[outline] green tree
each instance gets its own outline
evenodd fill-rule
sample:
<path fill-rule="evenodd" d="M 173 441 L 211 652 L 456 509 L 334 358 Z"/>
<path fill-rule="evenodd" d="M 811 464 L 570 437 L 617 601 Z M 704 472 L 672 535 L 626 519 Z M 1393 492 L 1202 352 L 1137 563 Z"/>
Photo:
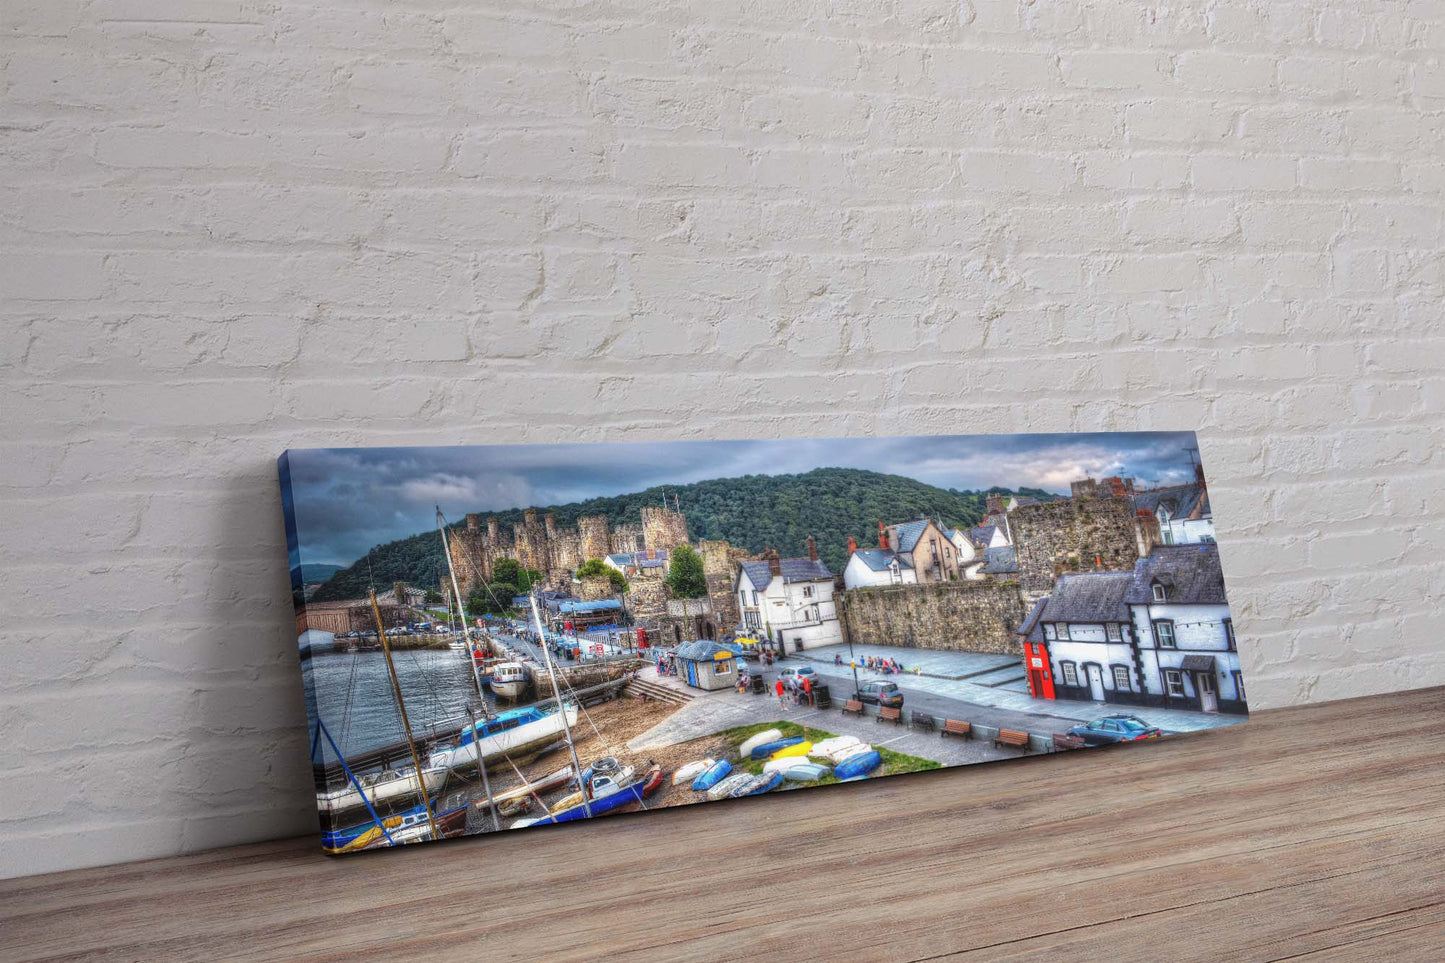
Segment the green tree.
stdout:
<path fill-rule="evenodd" d="M 698 553 L 686 544 L 677 546 L 672 552 L 666 582 L 673 597 L 681 599 L 699 598 L 708 594 L 702 559 Z"/>
<path fill-rule="evenodd" d="M 424 600 L 426 604 L 438 604 L 443 602 L 444 600 L 443 596 L 436 590 L 427 590 Z"/>
<path fill-rule="evenodd" d="M 604 576 L 608 578 L 614 593 L 621 594 L 628 592 L 630 586 L 628 581 L 621 571 L 607 564 L 600 559 L 594 558 L 586 561 L 577 569 L 576 574 L 578 578 L 597 576 Z"/>
<path fill-rule="evenodd" d="M 501 558 L 494 561 L 492 577 L 493 582 L 512 585 L 518 590 L 516 594 L 525 594 L 529 593 L 533 585 L 541 581 L 542 577 L 540 571 L 532 569 L 523 569 L 516 560 L 508 558 Z"/>
<path fill-rule="evenodd" d="M 476 617 L 485 614 L 502 613 L 511 607 L 512 599 L 520 593 L 515 583 L 493 582 L 482 588 L 474 589 L 469 597 L 467 608 L 469 616 Z"/>

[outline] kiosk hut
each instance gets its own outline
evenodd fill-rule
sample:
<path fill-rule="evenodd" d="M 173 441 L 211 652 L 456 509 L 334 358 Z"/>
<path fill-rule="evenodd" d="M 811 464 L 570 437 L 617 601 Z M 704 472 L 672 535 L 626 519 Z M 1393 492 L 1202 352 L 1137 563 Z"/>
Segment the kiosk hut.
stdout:
<path fill-rule="evenodd" d="M 706 690 L 726 689 L 736 684 L 741 658 L 736 651 L 713 641 L 702 640 L 682 644 L 676 650 L 675 657 L 679 665 L 679 676 L 691 686 Z"/>

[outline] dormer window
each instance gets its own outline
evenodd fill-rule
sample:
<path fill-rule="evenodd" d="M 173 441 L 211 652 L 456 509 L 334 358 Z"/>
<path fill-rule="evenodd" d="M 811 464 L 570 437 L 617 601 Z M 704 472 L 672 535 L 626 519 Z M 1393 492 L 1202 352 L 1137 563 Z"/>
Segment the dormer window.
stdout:
<path fill-rule="evenodd" d="M 1158 582 L 1152 583 L 1152 599 L 1156 602 L 1163 602 L 1167 600 L 1167 590 L 1166 586 Z"/>

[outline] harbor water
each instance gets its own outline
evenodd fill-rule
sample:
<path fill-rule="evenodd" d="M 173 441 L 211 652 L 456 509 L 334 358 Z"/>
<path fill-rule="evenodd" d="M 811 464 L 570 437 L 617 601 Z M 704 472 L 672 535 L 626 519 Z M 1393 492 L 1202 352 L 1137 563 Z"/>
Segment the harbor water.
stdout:
<path fill-rule="evenodd" d="M 382 651 L 360 651 L 353 653 L 318 655 L 302 663 L 314 694 L 317 712 L 344 755 L 348 756 L 403 741 L 405 737 L 385 659 Z M 478 695 L 467 653 L 462 650 L 417 649 L 393 651 L 394 663 L 414 736 L 419 740 L 448 729 L 454 732 L 465 718 L 468 705 L 478 707 Z M 485 691 L 486 711 L 495 711 L 494 697 Z M 323 754 L 328 762 L 334 759 L 328 746 Z"/>

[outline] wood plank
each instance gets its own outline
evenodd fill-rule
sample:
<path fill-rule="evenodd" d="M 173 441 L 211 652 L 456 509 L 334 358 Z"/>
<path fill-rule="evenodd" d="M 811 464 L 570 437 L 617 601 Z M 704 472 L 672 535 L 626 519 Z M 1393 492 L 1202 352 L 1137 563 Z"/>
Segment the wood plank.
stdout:
<path fill-rule="evenodd" d="M 313 838 L 228 849 L 169 859 L 0 882 L 0 921 L 6 959 L 333 959 L 380 951 L 389 959 L 457 958 L 522 959 L 817 957 L 826 933 L 826 956 L 833 959 L 1106 958 L 1120 960 L 1337 958 L 1440 959 L 1445 900 L 1445 747 L 1436 736 L 1445 720 L 1445 690 L 1439 688 L 1257 714 L 1248 724 L 1143 744 L 1036 757 L 711 806 L 701 806 L 344 858 L 322 857 Z"/>

